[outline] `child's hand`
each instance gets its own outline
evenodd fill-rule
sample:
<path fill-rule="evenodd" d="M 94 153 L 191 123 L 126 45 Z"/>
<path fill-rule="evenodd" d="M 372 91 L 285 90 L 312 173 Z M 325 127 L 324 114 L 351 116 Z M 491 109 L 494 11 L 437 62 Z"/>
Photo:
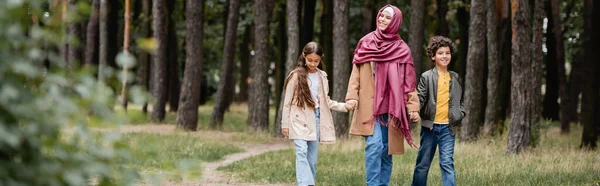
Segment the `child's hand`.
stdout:
<path fill-rule="evenodd" d="M 347 110 L 353 110 L 355 109 L 357 104 L 358 104 L 358 101 L 356 100 L 349 100 L 347 101 L 345 106 Z"/>
<path fill-rule="evenodd" d="M 419 121 L 420 119 L 419 113 L 415 111 L 411 111 L 410 113 L 409 111 L 409 116 L 412 121 L 415 122 Z"/>
<path fill-rule="evenodd" d="M 285 138 L 289 138 L 289 128 L 282 128 L 282 134 Z"/>

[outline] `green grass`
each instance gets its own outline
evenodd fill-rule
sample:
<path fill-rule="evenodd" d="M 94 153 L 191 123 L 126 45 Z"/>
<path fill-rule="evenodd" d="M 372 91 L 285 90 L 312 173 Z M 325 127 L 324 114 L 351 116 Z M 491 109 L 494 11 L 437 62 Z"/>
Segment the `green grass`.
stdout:
<path fill-rule="evenodd" d="M 234 132 L 245 132 L 249 131 L 247 124 L 247 104 L 231 104 L 229 111 L 225 112 L 222 126 L 218 129 L 221 131 Z M 118 115 L 125 118 L 125 123 L 131 125 L 142 125 L 152 123 L 150 118 L 151 116 L 151 112 L 145 114 L 139 109 L 131 108 L 125 111 L 120 107 L 116 107 L 115 111 Z M 198 130 L 210 130 L 211 128 L 209 124 L 213 109 L 213 105 L 201 105 L 198 110 Z M 167 112 L 163 123 L 168 124 L 175 124 L 176 122 L 177 112 Z M 269 131 L 273 131 L 273 126 L 275 114 L 275 108 L 270 108 L 269 115 Z"/>
<path fill-rule="evenodd" d="M 160 173 L 171 179 L 179 179 L 183 174 L 188 173 L 195 176 L 201 176 L 201 162 L 207 162 L 218 161 L 226 155 L 243 151 L 244 150 L 232 144 L 211 142 L 204 140 L 198 136 L 189 134 L 174 134 L 166 135 L 146 133 L 124 133 L 119 143 L 124 143 L 128 145 L 134 156 L 130 165 L 126 165 L 147 173 Z"/>
<path fill-rule="evenodd" d="M 483 138 L 474 143 L 457 143 L 455 149 L 455 165 L 458 185 L 589 185 L 600 184 L 600 152 L 580 151 L 578 147 L 582 130 L 580 126 L 573 125 L 572 132 L 567 135 L 561 135 L 556 127 L 549 130 L 543 136 L 539 147 L 519 155 L 505 155 L 507 132 L 503 136 Z M 332 145 L 320 145 L 317 179 L 317 185 L 364 185 L 364 140 L 358 137 Z M 255 183 L 295 183 L 295 160 L 294 149 L 262 154 L 218 169 L 231 173 L 242 182 Z M 394 156 L 394 166 L 390 185 L 410 185 L 417 154 L 417 149 L 407 149 L 404 155 Z M 429 174 L 429 185 L 441 185 L 440 172 L 437 155 L 435 156 Z"/>

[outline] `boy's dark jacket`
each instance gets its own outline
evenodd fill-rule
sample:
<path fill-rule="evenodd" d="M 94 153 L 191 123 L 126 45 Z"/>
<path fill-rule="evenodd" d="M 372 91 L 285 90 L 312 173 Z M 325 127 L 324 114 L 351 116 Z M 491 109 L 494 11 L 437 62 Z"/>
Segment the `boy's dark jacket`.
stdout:
<path fill-rule="evenodd" d="M 420 104 L 421 126 L 432 129 L 436 111 L 438 79 L 438 71 L 436 67 L 423 73 L 422 74 L 417 88 Z M 460 82 L 459 75 L 453 71 L 449 71 L 451 79 L 450 80 L 450 97 L 448 113 L 449 122 L 452 135 L 455 133 L 466 114 L 463 106 L 462 89 Z"/>

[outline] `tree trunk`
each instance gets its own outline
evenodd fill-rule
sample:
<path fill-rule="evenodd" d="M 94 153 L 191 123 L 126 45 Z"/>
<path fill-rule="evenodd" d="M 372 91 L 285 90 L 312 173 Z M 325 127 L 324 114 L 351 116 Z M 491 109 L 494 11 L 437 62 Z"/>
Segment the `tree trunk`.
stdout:
<path fill-rule="evenodd" d="M 140 51 L 137 64 L 137 73 L 138 77 L 137 78 L 139 85 L 149 91 L 150 91 L 149 84 L 149 68 L 150 56 L 144 51 Z M 150 0 L 142 0 L 142 14 L 140 15 L 138 20 L 141 22 L 140 30 L 142 38 L 146 38 L 151 37 L 151 28 L 150 24 L 151 8 L 151 4 Z M 148 103 L 146 101 L 142 107 L 143 113 L 147 113 L 147 107 Z"/>
<path fill-rule="evenodd" d="M 254 0 L 254 15 L 255 13 L 254 22 L 255 26 L 254 41 L 255 54 L 253 62 L 250 68 L 249 91 L 248 109 L 249 113 L 248 118 L 248 124 L 255 130 L 267 130 L 269 122 L 269 95 L 268 72 L 269 67 L 268 56 L 268 38 L 269 34 L 268 21 L 268 15 L 271 13 L 267 6 L 269 0 Z"/>
<path fill-rule="evenodd" d="M 566 109 L 566 105 L 570 103 L 573 99 L 568 97 L 568 83 L 566 78 L 565 59 L 565 52 L 563 34 L 562 29 L 563 27 L 560 16 L 560 5 L 558 0 L 550 0 L 550 7 L 552 18 L 547 21 L 553 21 L 553 30 L 554 36 L 555 46 L 547 46 L 550 47 L 555 47 L 555 56 L 554 54 L 558 74 L 559 86 L 560 106 L 561 134 L 569 133 L 570 129 L 569 122 L 570 117 L 566 115 L 567 113 Z"/>
<path fill-rule="evenodd" d="M 303 46 L 309 42 L 313 41 L 314 25 L 314 18 L 315 14 L 316 0 L 303 0 L 304 4 L 304 10 L 302 20 L 303 18 L 302 29 L 302 38 L 300 46 L 302 47 Z"/>
<path fill-rule="evenodd" d="M 125 54 L 129 54 L 130 32 L 130 22 L 131 18 L 130 9 L 131 11 L 130 4 L 130 0 L 125 0 L 124 28 L 123 47 L 123 53 Z M 127 77 L 128 69 L 129 67 L 125 64 L 123 64 L 122 79 L 121 100 L 121 104 L 125 111 L 127 110 L 128 99 L 127 94 L 128 84 Z"/>
<path fill-rule="evenodd" d="M 175 28 L 176 21 L 173 16 L 175 9 L 175 1 L 167 1 L 167 26 L 168 24 L 167 33 L 168 48 L 167 55 L 167 84 L 169 108 L 169 112 L 177 112 L 179 106 L 179 102 L 180 92 L 181 87 L 179 79 L 179 60 L 178 62 L 179 46 L 176 32 Z"/>
<path fill-rule="evenodd" d="M 373 31 L 374 30 L 373 26 L 375 22 L 373 13 L 374 15 L 373 5 L 374 1 L 363 1 L 363 3 L 361 9 L 362 18 L 361 31 L 361 35 L 365 35 Z"/>
<path fill-rule="evenodd" d="M 462 126 L 460 135 L 460 139 L 467 142 L 474 141 L 478 138 L 480 123 L 483 122 L 482 115 L 482 101 L 483 83 L 481 82 L 485 65 L 485 38 L 486 40 L 485 30 L 480 28 L 486 28 L 485 18 L 486 6 L 485 2 L 476 0 L 471 0 L 470 11 L 471 22 L 469 29 L 469 38 L 467 60 L 467 71 L 465 81 L 464 106 L 467 113 L 468 113 L 462 122 Z"/>
<path fill-rule="evenodd" d="M 166 83 L 167 73 L 166 69 L 167 67 L 168 53 L 167 55 L 168 47 L 168 34 L 167 32 L 168 20 L 165 0 L 153 0 L 153 27 L 154 33 L 153 35 L 157 42 L 157 48 L 153 55 L 152 72 L 152 81 L 153 87 L 152 94 L 156 101 L 153 106 L 152 121 L 158 123 L 163 121 L 165 117 L 165 107 L 168 96 Z"/>
<path fill-rule="evenodd" d="M 500 96 L 500 116 L 499 116 L 502 120 L 506 120 L 510 114 L 510 108 L 511 86 L 511 66 L 512 34 L 510 5 L 509 1 L 499 1 L 500 10 L 501 14 L 500 13 L 501 26 L 499 30 L 500 32 L 500 38 L 498 41 L 501 47 L 499 51 L 501 52 L 500 58 L 501 62 L 501 70 L 500 85 L 499 89 L 501 93 Z M 504 132 L 504 121 L 501 121 L 501 126 L 499 126 L 501 134 Z"/>
<path fill-rule="evenodd" d="M 448 10 L 448 0 L 437 0 L 437 6 L 438 24 L 438 28 L 436 32 L 436 35 L 440 35 L 442 36 L 449 37 L 449 24 L 446 18 L 446 17 Z"/>
<path fill-rule="evenodd" d="M 275 100 L 275 104 L 277 107 L 275 120 L 274 125 L 274 130 L 273 135 L 276 137 L 283 137 L 281 130 L 281 126 L 282 110 L 284 98 L 284 86 L 286 74 L 286 59 L 287 43 L 286 39 L 287 25 L 285 24 L 286 14 L 286 7 L 282 6 L 286 3 L 281 2 L 276 12 L 277 16 L 276 17 L 277 26 L 276 41 L 277 54 L 275 75 L 276 79 Z"/>
<path fill-rule="evenodd" d="M 420 78 L 421 72 L 426 70 L 422 68 L 423 64 L 429 62 L 423 62 L 423 58 L 424 48 L 423 46 L 424 42 L 424 30 L 425 22 L 424 18 L 425 12 L 425 1 L 419 0 L 411 0 L 411 5 L 412 9 L 410 15 L 410 23 L 409 28 L 410 28 L 408 44 L 412 54 L 415 71 L 417 78 Z"/>
<path fill-rule="evenodd" d="M 487 87 L 487 102 L 485 112 L 484 133 L 487 135 L 495 135 L 501 129 L 497 126 L 501 126 L 500 109 L 499 97 L 500 93 L 499 89 L 500 83 L 500 67 L 498 47 L 498 35 L 497 31 L 498 27 L 496 5 L 496 0 L 486 0 L 487 14 L 486 18 L 487 20 L 487 37 L 488 64 Z"/>
<path fill-rule="evenodd" d="M 220 78 L 214 107 L 211 118 L 210 125 L 213 128 L 221 127 L 225 110 L 227 109 L 233 95 L 228 93 L 231 89 L 231 85 L 235 84 L 234 75 L 234 71 L 235 65 L 234 61 L 235 53 L 235 44 L 237 40 L 237 29 L 239 13 L 240 4 L 239 0 L 230 0 L 228 10 L 229 14 L 227 18 L 227 28 L 225 36 L 225 40 L 223 52 L 223 60 L 220 72 Z"/>
<path fill-rule="evenodd" d="M 548 118 L 552 120 L 559 120 L 559 106 L 558 102 L 559 92 L 558 68 L 557 55 L 557 43 L 554 31 L 555 25 L 555 20 L 554 22 L 553 11 L 547 11 L 547 16 L 548 20 L 546 32 L 546 43 L 547 49 L 546 68 L 546 84 L 544 100 L 543 113 L 543 118 Z M 551 10 L 551 1 L 546 1 L 547 9 Z M 563 64 L 563 73 L 564 71 L 564 62 Z"/>
<path fill-rule="evenodd" d="M 80 24 L 76 21 L 72 21 L 68 23 L 68 35 L 72 40 L 68 43 L 68 47 L 67 51 L 68 55 L 67 60 L 68 68 L 73 68 L 78 64 L 76 63 L 81 63 L 83 60 L 82 53 L 82 49 L 81 51 L 82 46 L 81 44 L 84 38 L 80 38 L 82 32 Z M 77 1 L 75 0 L 68 0 L 68 5 L 67 5 L 71 11 L 77 11 Z"/>
<path fill-rule="evenodd" d="M 590 149 L 594 150 L 597 148 L 597 144 L 600 134 L 600 125 L 597 119 L 598 114 L 600 114 L 600 99 L 598 99 L 599 95 L 600 80 L 600 68 L 596 61 L 600 55 L 596 52 L 600 38 L 597 33 L 600 29 L 600 20 L 596 18 L 600 15 L 600 7 L 595 1 L 589 0 L 585 0 L 584 3 L 584 39 L 583 37 L 586 62 L 586 69 L 584 72 L 586 81 L 584 83 L 582 94 L 581 122 L 584 126 L 582 136 L 582 142 L 580 147 L 583 149 Z"/>
<path fill-rule="evenodd" d="M 462 80 L 461 84 L 465 85 L 464 84 L 465 78 L 465 70 L 467 62 L 467 58 L 469 38 L 469 13 L 466 6 L 462 7 L 459 7 L 456 12 L 459 29 L 459 37 L 458 50 L 458 54 L 459 54 L 457 59 L 454 63 L 450 63 L 450 69 L 451 69 L 458 73 Z M 464 4 L 467 4 L 466 0 L 462 0 Z"/>
<path fill-rule="evenodd" d="M 242 42 L 240 46 L 240 52 L 239 56 L 240 60 L 239 92 L 236 96 L 236 102 L 247 102 L 248 96 L 248 87 L 249 69 L 249 65 L 251 61 L 250 50 L 252 47 L 251 41 L 252 37 L 252 32 L 253 28 L 250 24 L 246 26 Z"/>
<path fill-rule="evenodd" d="M 322 1 L 322 6 L 323 11 L 320 22 L 321 22 L 321 30 L 319 43 L 320 43 L 323 49 L 324 54 L 333 56 L 333 39 L 332 41 L 333 33 L 333 28 L 334 24 L 333 19 L 333 2 L 330 0 L 328 1 Z M 336 70 L 334 59 L 331 57 L 324 57 L 321 62 L 323 69 L 328 74 L 333 74 L 335 68 Z M 328 86 L 333 87 L 336 77 L 330 77 Z"/>
<path fill-rule="evenodd" d="M 99 81 L 103 81 L 105 77 L 104 73 L 105 69 L 108 65 L 108 14 L 109 0 L 100 0 L 100 6 L 99 29 L 99 34 L 100 32 L 99 41 L 99 58 L 98 77 Z"/>
<path fill-rule="evenodd" d="M 531 24 L 530 3 L 526 0 L 512 1 L 512 26 L 513 30 L 512 41 L 512 88 L 511 103 L 512 107 L 511 112 L 511 125 L 509 131 L 507 151 L 508 154 L 517 154 L 531 146 L 536 144 L 534 136 L 538 133 L 541 111 L 540 107 L 541 101 L 541 82 L 542 38 L 543 0 L 535 0 L 533 23 L 533 30 Z"/>
<path fill-rule="evenodd" d="M 349 52 L 348 36 L 349 16 L 349 0 L 333 0 L 334 7 L 333 12 L 334 12 L 333 21 L 333 42 L 335 47 L 333 52 L 333 56 L 335 69 L 333 73 L 334 80 L 332 100 L 341 101 L 345 100 L 350 72 L 350 64 L 351 64 Z M 340 112 L 333 112 L 333 118 L 335 123 L 336 135 L 340 138 L 348 138 L 349 128 L 348 114 Z"/>
<path fill-rule="evenodd" d="M 186 6 L 185 14 L 186 20 L 186 65 L 182 85 L 182 89 L 180 99 L 180 107 L 177 112 L 177 126 L 181 127 L 187 130 L 195 131 L 197 129 L 198 117 L 198 111 L 199 99 L 203 66 L 203 55 L 202 50 L 203 44 L 204 0 L 185 0 Z"/>
<path fill-rule="evenodd" d="M 123 46 L 118 42 L 121 42 L 122 35 L 122 31 L 119 27 L 123 24 L 120 24 L 120 18 L 123 16 L 119 12 L 122 7 L 121 4 L 114 0 L 109 2 L 107 10 L 108 11 L 107 18 L 108 16 L 107 28 L 108 32 L 107 33 L 107 64 L 116 70 L 117 66 L 116 61 L 116 57 L 119 52 L 120 47 Z M 113 79 L 115 78 L 110 78 Z"/>
<path fill-rule="evenodd" d="M 85 54 L 85 65 L 94 65 L 98 64 L 99 36 L 99 24 L 100 4 L 100 0 L 93 0 L 91 10 L 90 16 L 87 27 L 86 41 Z"/>

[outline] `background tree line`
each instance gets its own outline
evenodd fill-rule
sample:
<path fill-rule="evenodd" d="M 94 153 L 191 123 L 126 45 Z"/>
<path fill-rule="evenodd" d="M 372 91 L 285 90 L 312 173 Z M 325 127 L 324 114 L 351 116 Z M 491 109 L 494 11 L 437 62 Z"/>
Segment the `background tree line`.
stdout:
<path fill-rule="evenodd" d="M 130 34 L 131 47 L 126 49 L 137 57 L 137 64 L 131 71 L 137 75 L 126 83 L 143 86 L 152 93 L 152 121 L 163 122 L 166 111 L 177 112 L 177 124 L 188 130 L 196 130 L 198 122 L 209 122 L 214 129 L 222 126 L 223 116 L 233 102 L 246 102 L 249 110 L 248 127 L 257 130 L 273 129 L 273 134 L 279 136 L 281 113 L 277 112 L 275 121 L 269 121 L 269 107 L 280 109 L 285 76 L 294 68 L 301 46 L 310 41 L 318 41 L 324 48 L 323 69 L 329 74 L 332 100 L 344 101 L 353 49 L 360 37 L 374 29 L 378 9 L 389 2 L 403 10 L 403 24 L 399 34 L 411 47 L 417 75 L 434 66 L 424 51 L 429 37 L 436 35 L 451 37 L 458 49 L 453 55 L 450 69 L 459 73 L 463 81 L 467 116 L 463 121 L 459 137 L 462 142 L 476 141 L 481 135 L 498 135 L 505 131 L 509 132 L 508 153 L 517 153 L 529 147 L 535 147 L 539 140 L 539 130 L 552 121 L 560 121 L 562 133 L 570 133 L 570 124 L 584 125 L 581 148 L 596 148 L 600 129 L 595 116 L 599 114 L 600 67 L 596 64 L 598 39 L 599 19 L 593 19 L 600 11 L 592 0 L 488 0 L 484 1 L 450 0 L 386 0 L 365 1 L 351 0 L 144 0 L 132 1 L 130 6 L 123 0 L 49 0 L 47 7 L 62 6 L 68 9 L 74 6 L 88 7 L 90 11 L 74 22 L 68 22 L 65 31 L 75 42 L 65 41 L 65 45 L 59 49 L 67 62 L 67 68 L 93 67 L 102 79 L 117 71 L 104 70 L 104 66 L 122 69 L 115 61 L 118 51 L 123 50 L 126 35 Z M 338 137 L 346 137 L 349 128 L 348 113 L 335 113 L 336 130 Z M 197 121 L 198 104 L 214 104 L 214 109 L 210 121 Z M 107 78 L 105 82 L 118 92 L 125 87 L 117 78 Z M 130 26 L 124 26 L 126 21 L 125 12 L 130 15 Z M 127 107 L 127 96 L 121 96 L 122 106 Z M 148 111 L 148 104 L 144 104 L 141 109 Z"/>

